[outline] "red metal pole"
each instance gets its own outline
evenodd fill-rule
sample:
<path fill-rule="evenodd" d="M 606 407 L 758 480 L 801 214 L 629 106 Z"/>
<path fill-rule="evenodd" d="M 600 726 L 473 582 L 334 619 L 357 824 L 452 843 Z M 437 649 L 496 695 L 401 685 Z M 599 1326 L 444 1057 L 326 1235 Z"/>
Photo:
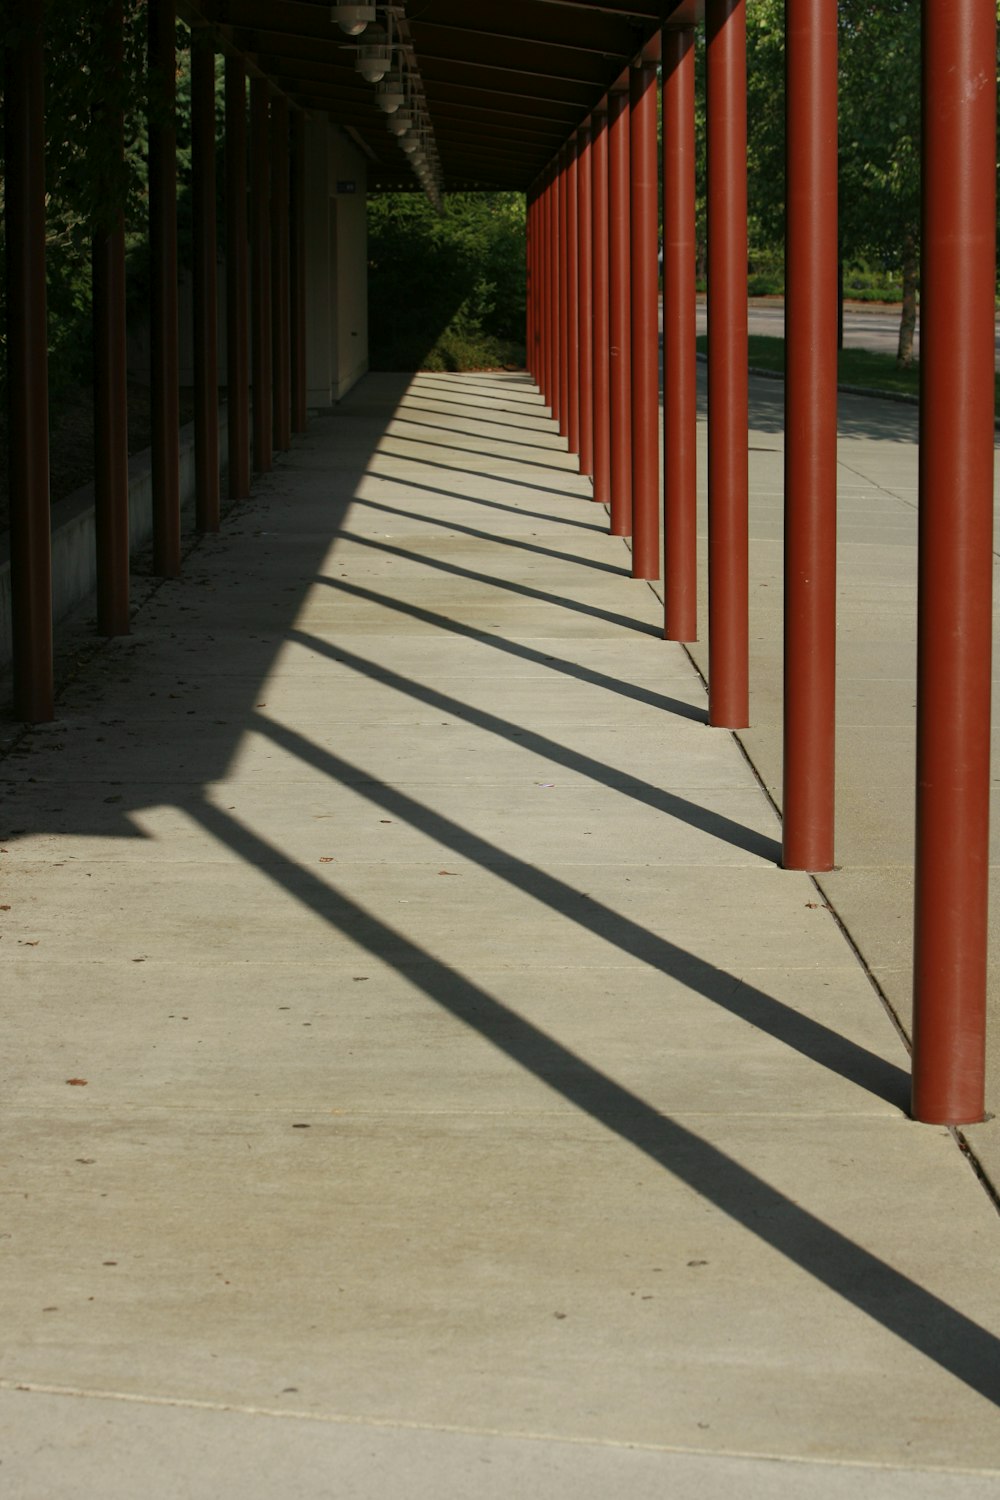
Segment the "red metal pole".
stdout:
<path fill-rule="evenodd" d="M 225 174 L 227 242 L 227 369 L 228 481 L 230 499 L 244 499 L 250 494 L 250 425 L 248 307 L 247 149 L 246 76 L 243 60 L 229 54 L 226 59 L 225 111 L 226 123 Z"/>
<path fill-rule="evenodd" d="M 539 343 L 539 352 L 537 382 L 544 400 L 548 402 L 548 366 L 546 309 L 548 300 L 547 277 L 548 236 L 547 215 L 549 185 L 547 171 L 542 178 L 538 207 L 538 238 L 537 242 L 538 268 L 538 297 L 537 312 Z"/>
<path fill-rule="evenodd" d="M 47 337 L 45 255 L 45 134 L 42 0 L 22 5 L 19 30 L 4 50 L 5 205 L 9 432 L 9 473 L 14 715 L 33 724 L 52 720 L 54 705 L 48 421 Z"/>
<path fill-rule="evenodd" d="M 306 307 L 305 290 L 306 248 L 305 243 L 305 116 L 297 109 L 292 116 L 290 203 L 291 395 L 293 433 L 302 434 L 307 430 Z"/>
<path fill-rule="evenodd" d="M 566 254 L 568 284 L 567 303 L 567 370 L 568 374 L 567 395 L 567 436 L 569 451 L 578 454 L 580 449 L 580 348 L 579 325 L 579 254 L 578 231 L 578 146 L 575 136 L 567 146 Z"/>
<path fill-rule="evenodd" d="M 253 76 L 250 85 L 250 146 L 252 173 L 251 212 L 251 304 L 253 423 L 253 467 L 258 473 L 271 470 L 273 455 L 273 364 L 271 306 L 270 154 L 269 149 L 269 87 L 265 79 Z"/>
<path fill-rule="evenodd" d="M 153 572 L 161 577 L 177 577 L 180 569 L 178 278 L 177 256 L 175 103 L 176 95 L 176 0 L 148 0 L 149 69 L 152 102 L 148 130 L 149 222 L 151 270 L 150 302 L 152 507 L 153 511 Z"/>
<path fill-rule="evenodd" d="M 559 436 L 566 437 L 570 420 L 570 310 L 570 271 L 567 263 L 568 209 L 567 152 L 564 147 L 559 153 L 558 202 L 559 226 L 556 235 L 556 275 L 559 291 L 556 322 L 556 358 L 558 362 L 558 379 L 556 383 L 556 404 L 552 414 L 559 424 Z"/>
<path fill-rule="evenodd" d="M 534 338 L 536 373 L 536 381 L 541 391 L 544 366 L 544 296 L 545 274 L 545 204 L 546 182 L 544 173 L 538 185 L 534 210 L 533 251 L 534 297 Z"/>
<path fill-rule="evenodd" d="M 542 184 L 538 183 L 535 187 L 532 204 L 531 227 L 531 308 L 532 320 L 531 329 L 533 374 L 536 384 L 540 384 L 542 351 L 541 322 L 542 258 L 541 252 Z"/>
<path fill-rule="evenodd" d="M 289 120 L 287 99 L 276 95 L 271 106 L 271 140 L 272 174 L 271 220 L 273 391 L 274 444 L 279 451 L 287 451 L 291 445 L 291 380 L 289 267 L 290 251 L 289 168 Z"/>
<path fill-rule="evenodd" d="M 557 271 L 558 207 L 558 162 L 554 160 L 550 165 L 547 198 L 546 263 L 546 335 L 547 351 L 546 355 L 547 375 L 545 391 L 546 402 L 554 418 L 557 419 L 557 400 L 559 360 L 558 355 L 558 314 L 559 292 Z"/>
<path fill-rule="evenodd" d="M 592 188 L 593 357 L 593 500 L 609 506 L 611 498 L 610 372 L 609 237 L 608 129 L 607 111 L 606 105 L 594 114 L 591 150 Z"/>
<path fill-rule="evenodd" d="M 923 147 L 916 866 L 914 994 L 913 1114 L 928 1123 L 965 1124 L 984 1118 L 985 1021 L 988 917 L 994 389 L 996 18 L 994 0 L 923 0 Z"/>
<path fill-rule="evenodd" d="M 709 723 L 732 728 L 749 725 L 747 277 L 747 206 L 746 25 L 745 0 L 708 0 L 706 11 L 707 56 L 708 322 L 709 654 Z"/>
<path fill-rule="evenodd" d="M 628 92 L 620 91 L 609 94 L 608 132 L 610 233 L 609 250 L 610 341 L 609 346 L 610 411 L 610 476 L 611 498 L 610 535 L 632 536 L 632 430 L 631 323 L 630 112 Z"/>
<path fill-rule="evenodd" d="M 220 517 L 218 389 L 218 315 L 215 156 L 215 55 L 210 31 L 193 31 L 191 57 L 193 262 L 196 508 L 196 523 L 199 531 L 218 532 Z"/>
<path fill-rule="evenodd" d="M 786 7 L 786 103 L 787 121 L 785 469 L 785 600 L 783 862 L 786 868 L 825 870 L 833 866 L 836 602 L 837 313 L 837 0 L 800 0 Z"/>
<path fill-rule="evenodd" d="M 92 243 L 92 274 L 94 382 L 94 471 L 98 633 L 108 636 L 126 635 L 130 630 L 129 485 L 128 466 L 125 244 L 124 214 L 109 183 L 100 196 L 108 206 L 106 221 L 95 228 Z M 123 0 L 109 0 L 96 19 L 92 43 L 114 84 L 93 106 L 92 125 L 110 164 L 120 166 L 124 156 L 124 114 L 117 95 L 124 68 Z"/>
<path fill-rule="evenodd" d="M 578 285 L 579 444 L 580 472 L 586 475 L 593 475 L 594 417 L 593 355 L 593 211 L 591 155 L 591 124 L 589 120 L 580 127 L 577 137 L 577 210 Z"/>
<path fill-rule="evenodd" d="M 538 196 L 536 184 L 527 196 L 526 217 L 526 363 L 533 380 L 537 385 L 539 361 L 537 317 L 538 290 L 537 245 L 538 228 L 537 224 Z"/>
<path fill-rule="evenodd" d="M 543 398 L 547 402 L 548 377 L 547 326 L 548 285 L 547 278 L 548 256 L 548 204 L 549 182 L 547 169 L 542 176 L 538 206 L 538 234 L 537 243 L 538 265 L 538 305 L 537 310 L 539 345 L 538 386 Z"/>
<path fill-rule="evenodd" d="M 665 638 L 678 641 L 694 641 L 697 637 L 697 482 L 696 459 L 697 427 L 695 243 L 695 97 L 693 28 L 664 29 L 662 63 L 663 214 L 664 231 L 663 288 L 664 481 L 664 556 Z"/>
<path fill-rule="evenodd" d="M 659 368 L 658 309 L 658 178 L 656 65 L 644 61 L 630 70 L 631 127 L 631 300 L 632 426 L 632 484 L 633 530 L 632 577 L 646 579 L 660 577 Z"/>
<path fill-rule="evenodd" d="M 535 333 L 538 343 L 538 389 L 544 395 L 546 388 L 546 201 L 549 184 L 544 174 L 538 190 L 538 201 L 535 207 Z"/>
<path fill-rule="evenodd" d="M 534 319 L 534 345 L 535 361 L 534 378 L 539 390 L 541 390 L 541 373 L 544 361 L 544 338 L 543 319 L 544 297 L 544 193 L 546 189 L 543 175 L 535 186 L 534 216 L 532 216 L 532 315 Z"/>
<path fill-rule="evenodd" d="M 533 267 L 533 256 L 532 233 L 533 227 L 532 214 L 533 202 L 530 188 L 525 196 L 525 245 L 524 256 L 525 278 L 525 323 L 524 328 L 525 368 L 534 379 L 533 318 L 533 303 L 534 291 L 532 271 Z"/>

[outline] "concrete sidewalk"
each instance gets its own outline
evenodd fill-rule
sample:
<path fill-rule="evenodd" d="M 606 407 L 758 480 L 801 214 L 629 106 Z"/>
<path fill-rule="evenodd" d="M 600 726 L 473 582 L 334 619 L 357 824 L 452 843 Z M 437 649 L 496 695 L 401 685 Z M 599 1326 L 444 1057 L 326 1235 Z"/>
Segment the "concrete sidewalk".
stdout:
<path fill-rule="evenodd" d="M 1 963 L 8 1017 L 0 1479 L 12 1500 L 58 1497 L 591 1497 L 994 1497 L 1000 1483 L 1000 1219 L 950 1133 L 906 1120 L 906 1052 L 857 957 L 811 878 L 776 868 L 778 822 L 733 736 L 707 728 L 703 688 L 686 652 L 661 640 L 655 594 L 628 577 L 628 560 L 523 375 L 371 377 L 312 431 L 140 612 L 133 636 L 96 654 L 65 692 L 58 722 L 15 741 L 3 763 Z"/>
<path fill-rule="evenodd" d="M 838 639 L 836 869 L 817 878 L 907 1035 L 912 1031 L 912 987 L 918 488 L 918 415 L 914 406 L 841 393 L 839 400 L 838 485 Z M 782 682 L 783 384 L 757 378 L 751 382 L 751 729 L 738 735 L 778 807 L 782 799 Z M 993 819 L 991 860 L 989 1044 L 987 1059 L 987 1106 L 993 1118 L 964 1132 L 995 1188 L 1000 1191 L 1000 958 L 1000 825 Z M 699 643 L 691 648 L 692 657 L 707 675 L 707 516 L 703 505 L 699 546 L 701 566 Z M 997 507 L 994 565 L 994 702 L 1000 702 L 997 679 L 1000 656 L 1000 511 Z M 1000 784 L 1000 736 L 993 727 L 994 784 Z M 706 473 L 705 424 L 701 423 L 700 473 Z"/>

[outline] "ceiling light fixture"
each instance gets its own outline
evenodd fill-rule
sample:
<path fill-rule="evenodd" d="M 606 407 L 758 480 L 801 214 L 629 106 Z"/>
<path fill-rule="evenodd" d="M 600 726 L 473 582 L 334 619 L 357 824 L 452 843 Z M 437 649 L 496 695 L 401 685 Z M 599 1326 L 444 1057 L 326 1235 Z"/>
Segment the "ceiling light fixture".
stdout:
<path fill-rule="evenodd" d="M 334 4 L 331 10 L 331 18 L 348 36 L 356 36 L 362 34 L 368 26 L 376 21 L 376 4 Z"/>
<path fill-rule="evenodd" d="M 390 133 L 398 137 L 405 135 L 413 125 L 413 113 L 408 105 L 404 105 L 388 117 L 387 124 Z"/>
<path fill-rule="evenodd" d="M 399 111 L 405 100 L 405 84 L 401 68 L 397 65 L 392 67 L 388 73 L 376 86 L 376 103 L 387 115 L 391 115 Z"/>
<path fill-rule="evenodd" d="M 366 38 L 358 46 L 355 68 L 368 83 L 375 84 L 381 81 L 390 70 L 392 61 L 392 50 L 388 34 L 383 28 L 375 26 L 366 33 Z"/>

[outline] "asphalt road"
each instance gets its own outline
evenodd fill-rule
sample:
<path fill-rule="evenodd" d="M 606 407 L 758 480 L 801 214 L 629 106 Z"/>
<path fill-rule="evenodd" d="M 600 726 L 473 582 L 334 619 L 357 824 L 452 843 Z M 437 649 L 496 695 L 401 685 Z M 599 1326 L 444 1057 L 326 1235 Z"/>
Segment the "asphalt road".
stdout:
<path fill-rule="evenodd" d="M 844 306 L 844 334 L 845 346 L 866 349 L 895 355 L 898 343 L 899 309 L 861 304 Z M 784 331 L 784 303 L 779 297 L 750 301 L 748 325 L 750 334 L 767 335 L 781 337 Z M 704 301 L 699 300 L 697 314 L 699 335 L 707 330 L 707 311 Z M 919 324 L 914 349 L 919 352 Z"/>
<path fill-rule="evenodd" d="M 844 341 L 846 347 L 871 350 L 895 356 L 898 343 L 900 313 L 897 307 L 867 304 L 846 304 L 844 311 Z M 748 327 L 751 334 L 783 336 L 784 305 L 780 297 L 750 301 Z M 705 302 L 699 299 L 697 314 L 699 334 L 706 332 L 707 318 Z M 996 339 L 997 364 L 1000 369 L 1000 329 Z M 919 317 L 914 344 L 915 354 L 919 355 Z"/>

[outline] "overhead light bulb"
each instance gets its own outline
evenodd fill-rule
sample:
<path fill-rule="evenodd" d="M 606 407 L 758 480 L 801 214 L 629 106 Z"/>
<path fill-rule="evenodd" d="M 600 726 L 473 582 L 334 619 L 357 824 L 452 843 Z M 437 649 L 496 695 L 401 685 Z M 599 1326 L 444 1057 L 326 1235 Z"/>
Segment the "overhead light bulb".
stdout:
<path fill-rule="evenodd" d="M 404 105 L 388 118 L 387 123 L 390 133 L 397 136 L 403 136 L 411 129 L 413 122 L 413 115 L 411 110 Z"/>
<path fill-rule="evenodd" d="M 367 34 L 367 38 L 358 47 L 355 68 L 367 82 L 375 84 L 381 81 L 390 70 L 392 61 L 392 52 L 387 33 L 381 27 L 375 27 Z"/>
<path fill-rule="evenodd" d="M 367 26 L 376 20 L 376 4 L 334 4 L 331 10 L 331 18 L 348 36 L 357 36 L 364 32 Z"/>
<path fill-rule="evenodd" d="M 376 103 L 388 115 L 398 112 L 405 100 L 405 91 L 404 82 L 401 70 L 394 66 L 376 87 Z"/>

